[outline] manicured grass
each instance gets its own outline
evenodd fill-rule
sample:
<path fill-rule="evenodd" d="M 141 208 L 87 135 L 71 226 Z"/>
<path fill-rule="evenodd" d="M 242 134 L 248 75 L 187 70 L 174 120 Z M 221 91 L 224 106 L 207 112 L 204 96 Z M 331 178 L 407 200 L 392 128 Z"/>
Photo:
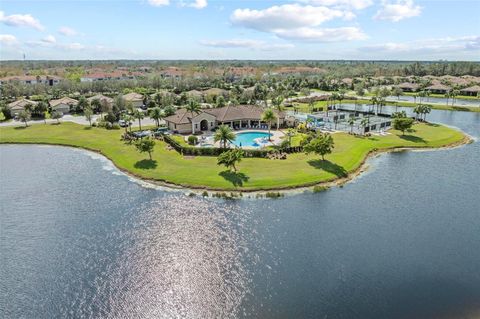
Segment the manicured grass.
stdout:
<path fill-rule="evenodd" d="M 369 152 L 375 149 L 386 149 L 396 147 L 439 147 L 461 141 L 465 136 L 459 131 L 439 125 L 418 124 L 413 127 L 415 131 L 404 136 L 394 130 L 391 135 L 379 137 L 356 137 L 342 133 L 334 134 L 335 148 L 334 152 L 326 157 L 326 161 L 321 161 L 318 155 L 290 154 L 287 160 L 274 160 L 254 158 L 243 159 L 238 166 L 240 171 L 236 174 L 228 172 L 224 167 L 217 166 L 215 157 L 202 156 L 185 158 L 173 150 L 167 150 L 166 143 L 158 141 L 153 152 L 153 161 L 148 160 L 148 155 L 138 153 L 134 146 L 126 144 L 119 139 L 123 131 L 92 128 L 66 122 L 59 125 L 36 124 L 29 127 L 0 127 L 0 143 L 40 143 L 76 146 L 98 151 L 108 157 L 120 168 L 145 178 L 160 180 L 188 186 L 230 190 L 250 190 L 292 187 L 306 185 L 334 179 L 358 168 Z"/>

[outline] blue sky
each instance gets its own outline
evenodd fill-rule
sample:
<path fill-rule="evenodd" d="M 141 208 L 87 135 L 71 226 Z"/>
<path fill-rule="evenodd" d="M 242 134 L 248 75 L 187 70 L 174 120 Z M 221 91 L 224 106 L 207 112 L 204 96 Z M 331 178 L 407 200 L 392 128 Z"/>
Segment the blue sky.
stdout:
<path fill-rule="evenodd" d="M 22 59 L 24 53 L 28 59 L 337 59 L 480 60 L 480 0 L 467 1 L 373 0 L 298 0 L 284 1 L 262 0 L 253 1 L 187 0 L 99 0 L 95 1 L 77 0 L 47 1 L 1 0 L 0 5 L 0 59 Z"/>

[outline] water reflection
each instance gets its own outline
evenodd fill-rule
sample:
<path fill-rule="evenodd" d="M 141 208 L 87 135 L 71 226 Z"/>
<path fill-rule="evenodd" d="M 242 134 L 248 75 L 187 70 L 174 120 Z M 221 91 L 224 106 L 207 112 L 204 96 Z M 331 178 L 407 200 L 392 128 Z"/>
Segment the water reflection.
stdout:
<path fill-rule="evenodd" d="M 114 286 L 118 287 L 112 297 L 111 317 L 118 317 L 126 313 L 134 317 L 195 318 L 223 318 L 236 315 L 243 299 L 248 292 L 249 277 L 243 262 L 248 252 L 243 236 L 247 233 L 244 220 L 248 214 L 234 216 L 234 210 L 204 200 L 188 198 L 184 196 L 175 196 L 165 200 L 157 200 L 145 207 L 141 218 L 136 220 L 131 234 L 127 235 L 134 243 L 128 247 L 122 256 L 119 267 L 115 272 Z"/>

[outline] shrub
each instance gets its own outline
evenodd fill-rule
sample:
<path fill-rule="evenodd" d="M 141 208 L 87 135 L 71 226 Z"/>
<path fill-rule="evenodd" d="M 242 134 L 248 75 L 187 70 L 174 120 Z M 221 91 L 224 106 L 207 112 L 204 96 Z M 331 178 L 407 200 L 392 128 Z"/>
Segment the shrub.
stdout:
<path fill-rule="evenodd" d="M 111 129 L 113 129 L 117 130 L 121 128 L 119 124 L 118 123 L 114 123 L 114 125 L 113 123 Z"/>
<path fill-rule="evenodd" d="M 196 145 L 198 142 L 198 138 L 196 136 L 192 135 L 188 137 L 188 144 L 192 145 Z"/>
<path fill-rule="evenodd" d="M 328 190 L 329 188 L 330 187 L 318 185 L 313 187 L 313 192 L 316 193 Z"/>
<path fill-rule="evenodd" d="M 265 197 L 270 198 L 276 199 L 285 196 L 282 193 L 278 192 L 267 192 L 265 195 Z"/>
<path fill-rule="evenodd" d="M 105 127 L 107 130 L 112 129 L 113 125 L 111 122 L 105 122 Z"/>

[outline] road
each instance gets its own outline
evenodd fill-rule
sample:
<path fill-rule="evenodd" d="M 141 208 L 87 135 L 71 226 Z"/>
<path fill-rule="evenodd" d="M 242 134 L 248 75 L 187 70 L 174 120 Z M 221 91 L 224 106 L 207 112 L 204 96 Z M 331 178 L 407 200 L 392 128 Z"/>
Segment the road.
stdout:
<path fill-rule="evenodd" d="M 89 123 L 84 116 L 79 116 L 65 115 L 58 121 L 62 122 L 71 122 L 82 125 L 89 125 Z M 11 120 L 11 121 L 0 123 L 0 126 L 17 126 L 24 125 L 24 123 L 16 120 Z M 142 126 L 157 125 L 153 119 L 146 117 L 141 122 Z M 44 124 L 45 122 L 44 120 L 30 120 L 27 124 Z M 56 123 L 58 120 L 52 119 L 47 119 L 46 122 L 48 123 Z M 95 114 L 92 118 L 92 123 L 96 121 L 100 116 Z M 132 127 L 138 127 L 139 125 L 138 120 L 133 122 Z M 165 124 L 165 121 L 160 121 L 160 124 Z"/>

